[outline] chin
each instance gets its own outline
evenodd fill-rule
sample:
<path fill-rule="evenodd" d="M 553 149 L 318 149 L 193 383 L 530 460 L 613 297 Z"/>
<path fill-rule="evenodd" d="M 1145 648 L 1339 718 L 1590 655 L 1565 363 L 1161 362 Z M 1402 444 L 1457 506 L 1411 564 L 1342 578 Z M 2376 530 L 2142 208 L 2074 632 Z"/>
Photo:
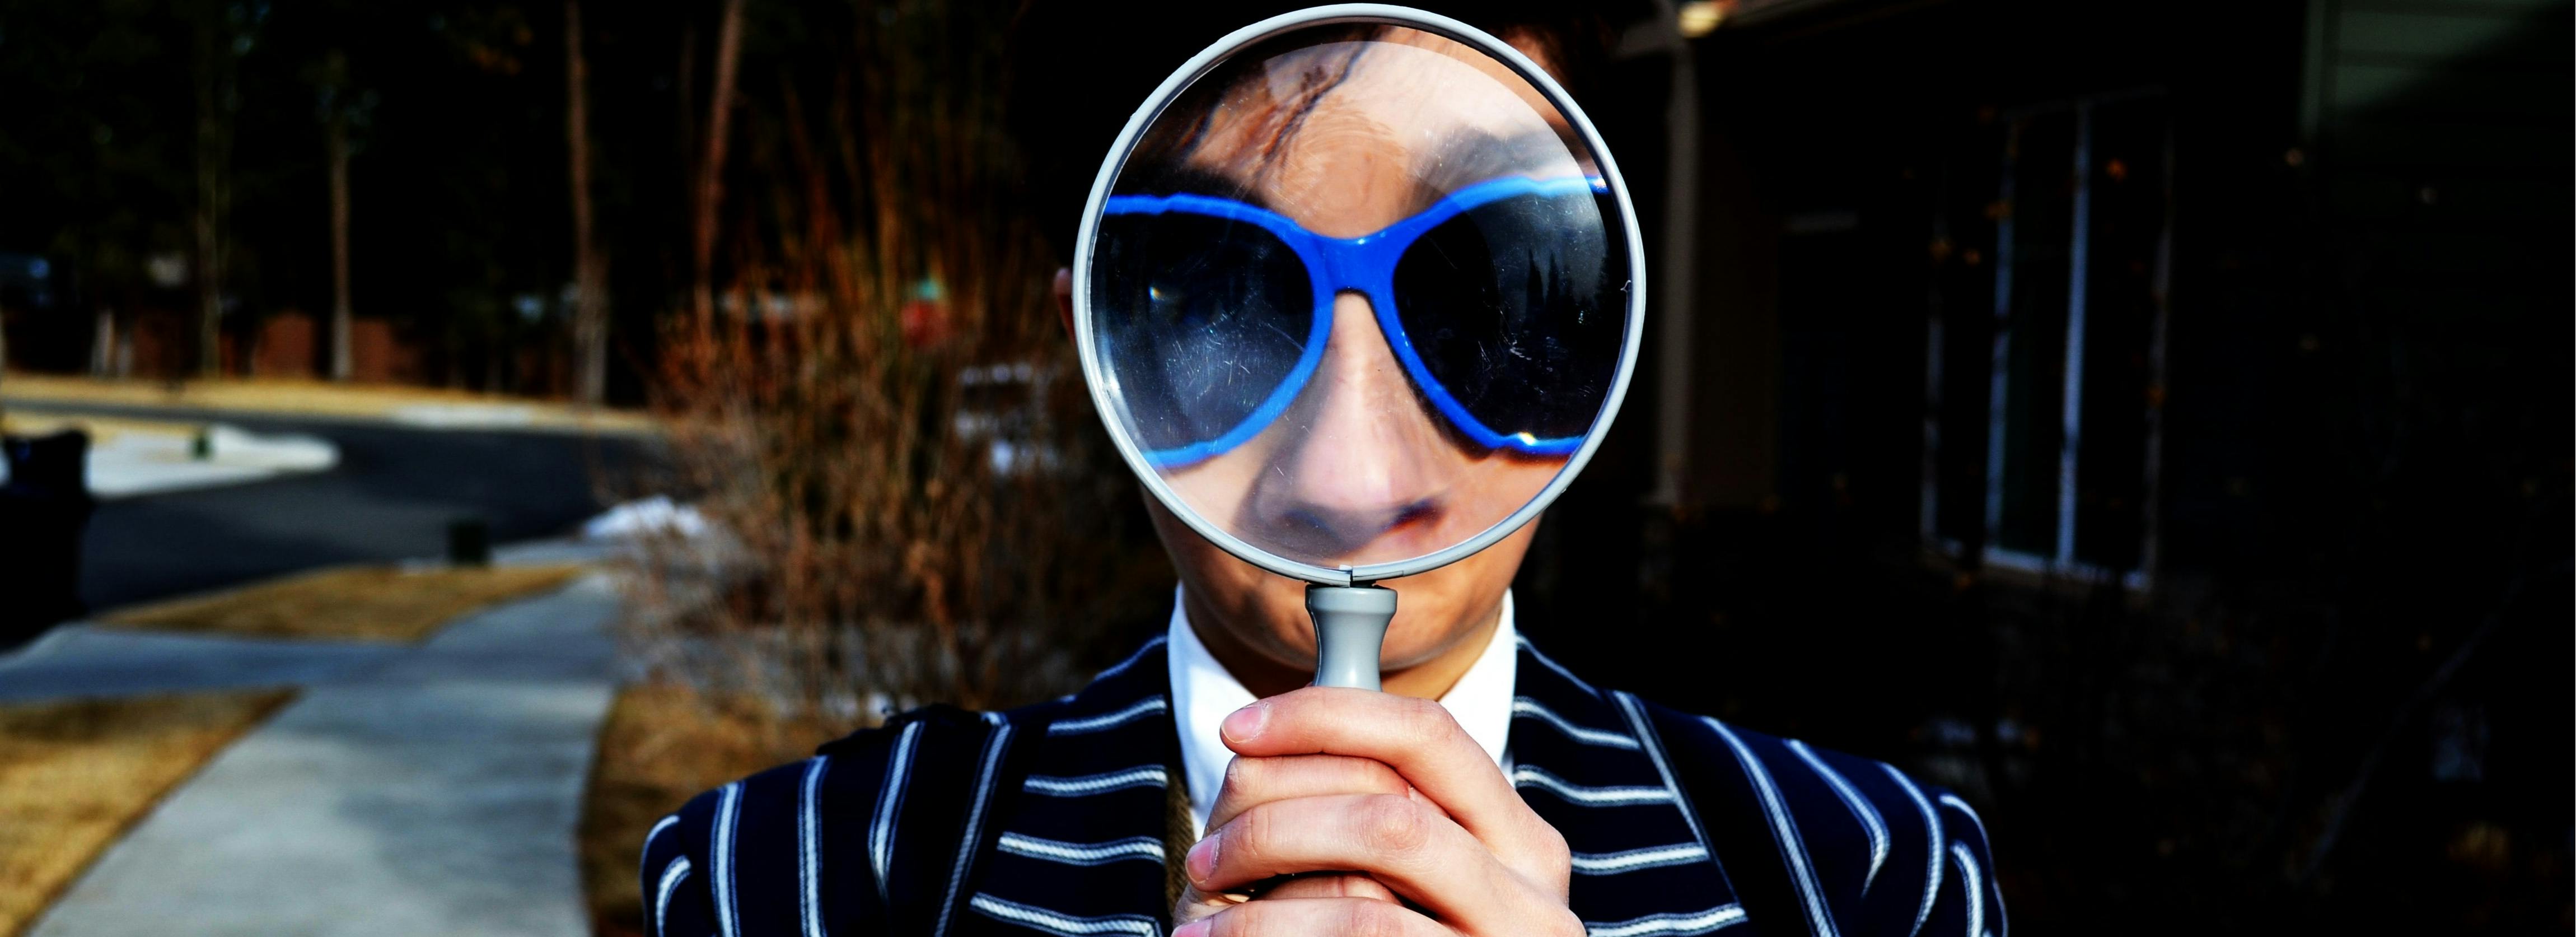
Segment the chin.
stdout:
<path fill-rule="evenodd" d="M 1185 584 L 1225 620 L 1214 624 L 1234 634 L 1282 667 L 1308 669 L 1315 663 L 1315 644 L 1311 621 L 1305 607 L 1305 583 L 1259 569 L 1201 539 L 1150 496 L 1146 501 L 1157 532 Z M 1396 672 L 1434 659 L 1491 622 L 1533 537 L 1537 519 L 1491 546 L 1458 562 L 1423 574 L 1380 583 L 1399 592 L 1398 609 L 1381 654 L 1381 668 Z"/>
<path fill-rule="evenodd" d="M 1421 663 L 1451 649 L 1460 641 L 1470 637 L 1490 620 L 1491 607 L 1473 608 L 1460 601 L 1460 596 L 1447 590 L 1436 590 L 1397 581 L 1387 584 L 1399 592 L 1398 609 L 1385 640 L 1381 656 L 1385 669 L 1400 669 Z M 1495 594 L 1497 602 L 1501 591 L 1497 588 Z"/>
<path fill-rule="evenodd" d="M 1436 659 L 1472 634 L 1488 619 L 1441 598 L 1403 590 L 1401 580 L 1389 583 L 1400 590 L 1398 611 L 1380 652 L 1381 669 L 1397 672 Z M 1315 641 L 1311 620 L 1304 606 L 1304 583 L 1287 581 L 1284 589 L 1264 589 L 1262 618 L 1266 640 L 1261 642 L 1262 655 L 1285 668 L 1308 669 L 1315 665 Z M 1284 601 L 1272 597 L 1278 592 L 1288 593 Z"/>

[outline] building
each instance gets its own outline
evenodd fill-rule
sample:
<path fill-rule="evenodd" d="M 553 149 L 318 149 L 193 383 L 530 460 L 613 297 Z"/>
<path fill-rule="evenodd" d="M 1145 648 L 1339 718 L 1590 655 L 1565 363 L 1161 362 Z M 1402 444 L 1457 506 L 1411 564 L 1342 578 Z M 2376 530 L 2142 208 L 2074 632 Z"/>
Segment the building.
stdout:
<path fill-rule="evenodd" d="M 1650 216 L 1659 320 L 1623 424 L 1593 470 L 1551 513 L 1522 590 L 1534 620 L 1593 634 L 1606 620 L 1692 652 L 1613 662 L 1638 644 L 1555 637 L 1571 656 L 1626 669 L 1659 695 L 1922 766 L 1993 804 L 2009 894 L 2029 895 L 2028 922 L 2090 920 L 2425 924 L 2441 930 L 2561 924 L 2569 889 L 2535 870 L 2567 862 L 2570 379 L 2571 17 L 2567 2 L 2320 0 L 2197 7 L 2000 0 L 1745 0 L 1691 8 L 1711 29 L 1673 56 L 1652 21 L 1632 28 L 1619 96 L 1597 111 Z"/>

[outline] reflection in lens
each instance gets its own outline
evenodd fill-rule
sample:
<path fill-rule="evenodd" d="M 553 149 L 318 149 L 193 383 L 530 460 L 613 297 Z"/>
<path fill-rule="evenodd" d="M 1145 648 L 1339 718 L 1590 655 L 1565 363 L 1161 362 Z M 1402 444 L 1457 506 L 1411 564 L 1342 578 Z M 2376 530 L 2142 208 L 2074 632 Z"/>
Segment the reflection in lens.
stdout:
<path fill-rule="evenodd" d="M 1432 378 L 1494 435 L 1542 440 L 1579 439 L 1589 429 L 1615 379 L 1626 322 L 1628 276 L 1625 251 L 1610 249 L 1603 217 L 1616 215 L 1590 195 L 1517 197 L 1473 208 L 1427 231 L 1404 255 L 1393 275 L 1395 314 Z"/>
<path fill-rule="evenodd" d="M 1095 253 L 1092 304 L 1104 362 L 1124 395 L 1138 443 L 1161 461 L 1183 461 L 1231 432 L 1259 430 L 1242 425 L 1284 384 L 1304 354 L 1315 305 L 1307 273 L 1293 252 L 1275 236 L 1257 226 L 1204 216 L 1173 213 L 1104 216 Z"/>

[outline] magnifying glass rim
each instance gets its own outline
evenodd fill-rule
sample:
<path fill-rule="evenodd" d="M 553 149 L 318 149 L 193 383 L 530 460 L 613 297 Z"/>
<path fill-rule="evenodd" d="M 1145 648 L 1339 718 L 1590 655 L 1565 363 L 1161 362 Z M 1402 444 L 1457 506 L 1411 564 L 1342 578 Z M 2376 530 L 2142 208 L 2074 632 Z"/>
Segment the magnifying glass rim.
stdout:
<path fill-rule="evenodd" d="M 1276 16 L 1234 31 L 1192 57 L 1165 80 L 1125 124 L 1093 184 L 1078 231 L 1071 300 L 1078 352 L 1090 394 L 1118 451 L 1146 488 L 1192 530 L 1233 555 L 1279 575 L 1326 585 L 1348 585 L 1421 574 L 1470 556 L 1522 527 L 1554 500 L 1589 461 L 1614 421 L 1632 378 L 1644 321 L 1646 272 L 1640 229 L 1628 190 L 1598 131 L 1563 88 L 1525 55 L 1491 35 L 1455 19 L 1411 8 L 1381 4 L 1356 3 L 1320 6 Z M 1250 543 L 1215 525 L 1189 506 L 1150 463 L 1130 435 L 1108 391 L 1103 362 L 1092 330 L 1091 279 L 1094 240 L 1111 188 L 1147 127 L 1188 87 L 1228 57 L 1249 46 L 1299 28 L 1340 23 L 1377 23 L 1407 27 L 1444 36 L 1495 57 L 1539 90 L 1564 116 L 1590 151 L 1616 205 L 1629 253 L 1628 311 L 1618 367 L 1603 409 L 1570 459 L 1533 499 L 1499 522 L 1458 543 L 1427 554 L 1391 562 L 1333 567 L 1285 558 Z"/>

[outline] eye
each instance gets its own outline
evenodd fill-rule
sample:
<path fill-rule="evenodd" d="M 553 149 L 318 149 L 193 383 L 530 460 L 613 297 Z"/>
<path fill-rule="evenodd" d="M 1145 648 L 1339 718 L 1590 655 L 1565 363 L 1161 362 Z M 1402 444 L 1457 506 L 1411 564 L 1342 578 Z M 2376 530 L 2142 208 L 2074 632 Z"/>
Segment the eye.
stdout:
<path fill-rule="evenodd" d="M 1580 437 L 1588 427 L 1617 368 L 1623 321 L 1613 313 L 1624 300 L 1624 258 L 1612 253 L 1592 197 L 1519 197 L 1468 210 L 1425 233 L 1398 263 L 1393 282 L 1397 314 L 1432 380 L 1496 435 L 1522 441 Z"/>

